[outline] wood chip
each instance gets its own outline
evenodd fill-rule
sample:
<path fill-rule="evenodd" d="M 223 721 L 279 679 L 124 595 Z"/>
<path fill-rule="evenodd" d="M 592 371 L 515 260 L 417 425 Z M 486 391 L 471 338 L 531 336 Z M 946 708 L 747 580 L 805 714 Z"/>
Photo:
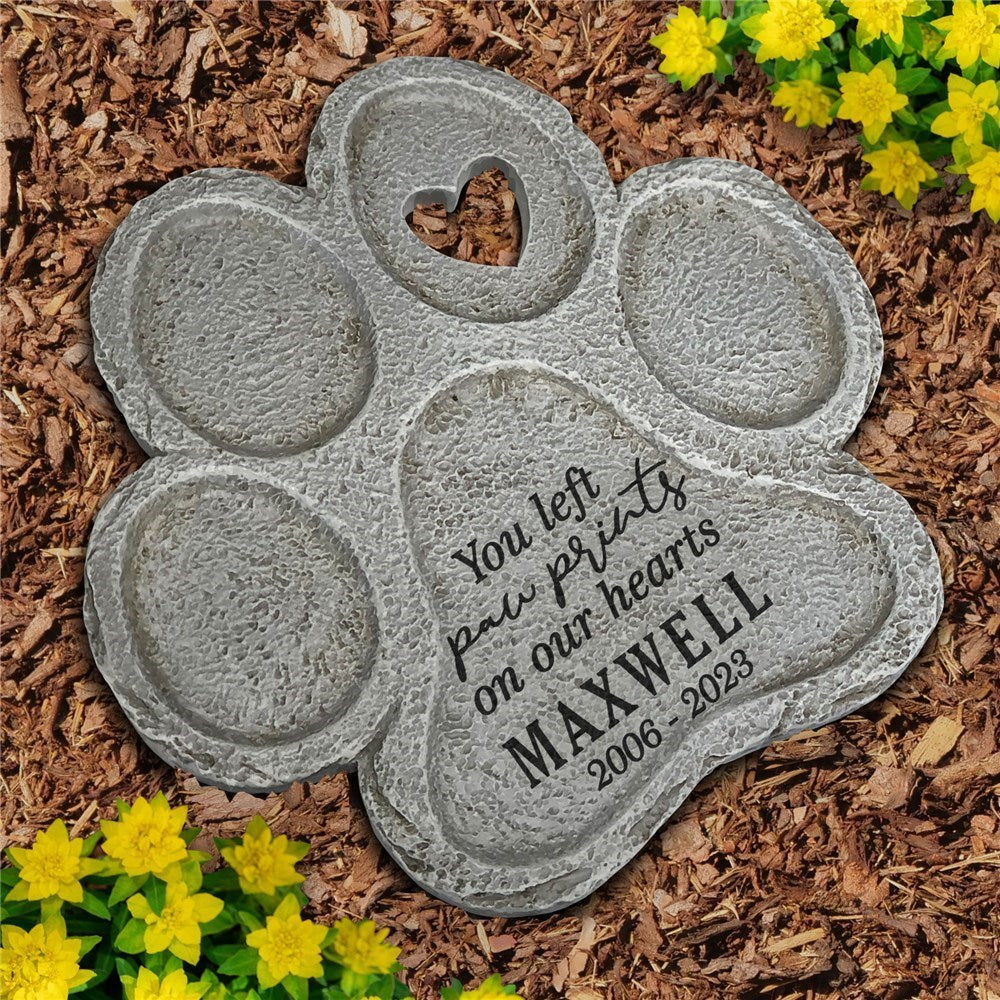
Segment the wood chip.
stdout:
<path fill-rule="evenodd" d="M 328 35 L 337 47 L 341 55 L 351 58 L 359 57 L 365 53 L 368 43 L 368 31 L 361 25 L 358 13 L 336 6 L 331 0 L 327 1 L 325 21 L 321 27 L 321 33 Z"/>
<path fill-rule="evenodd" d="M 771 954 L 776 954 L 805 945 L 824 938 L 828 932 L 823 928 L 813 928 L 768 944 L 764 946 L 764 950 Z"/>
<path fill-rule="evenodd" d="M 914 768 L 935 766 L 951 751 L 964 729 L 963 725 L 945 716 L 939 716 L 931 724 L 909 756 L 909 762 Z"/>

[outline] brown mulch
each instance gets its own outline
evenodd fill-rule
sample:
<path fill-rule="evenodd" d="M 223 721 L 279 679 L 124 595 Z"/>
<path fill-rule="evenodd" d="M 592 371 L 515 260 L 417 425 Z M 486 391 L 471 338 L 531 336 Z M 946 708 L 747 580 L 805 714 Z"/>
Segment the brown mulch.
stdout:
<path fill-rule="evenodd" d="M 259 809 L 283 832 L 312 839 L 306 887 L 321 918 L 367 915 L 393 929 L 418 998 L 452 975 L 474 982 L 496 970 L 529 998 L 692 997 L 994 998 L 1000 996 L 1000 694 L 1000 511 L 1000 233 L 950 188 L 923 197 L 912 214 L 858 188 L 861 155 L 847 129 L 803 132 L 781 122 L 754 67 L 741 62 L 735 79 L 682 94 L 655 73 L 656 55 L 645 43 L 669 9 L 661 4 L 448 3 L 359 4 L 113 2 L 4 4 L 0 109 L 6 153 L 0 198 L 5 215 L 3 454 L 5 480 L 3 843 L 22 843 L 59 815 L 88 830 L 122 798 L 163 789 L 212 834 L 233 835 Z M 934 538 L 948 585 L 944 618 L 927 650 L 888 694 L 855 716 L 769 748 L 713 774 L 636 860 L 586 903 L 542 920 L 478 920 L 424 895 L 379 850 L 348 780 L 336 775 L 263 799 L 227 796 L 163 765 L 136 740 L 89 659 L 81 618 L 83 555 L 95 510 L 143 457 L 116 413 L 90 358 L 87 294 L 98 250 L 135 202 L 173 177 L 208 166 L 246 167 L 300 184 L 307 141 L 324 97 L 357 68 L 397 54 L 450 55 L 498 66 L 561 101 L 602 151 L 616 181 L 643 166 L 684 155 L 728 156 L 765 170 L 838 236 L 873 290 L 885 331 L 885 367 L 877 397 L 851 448 L 875 475 L 906 496 Z M 495 175 L 474 182 L 458 215 L 418 207 L 412 224 L 428 243 L 468 259 L 511 265 L 519 238 L 513 198 Z"/>

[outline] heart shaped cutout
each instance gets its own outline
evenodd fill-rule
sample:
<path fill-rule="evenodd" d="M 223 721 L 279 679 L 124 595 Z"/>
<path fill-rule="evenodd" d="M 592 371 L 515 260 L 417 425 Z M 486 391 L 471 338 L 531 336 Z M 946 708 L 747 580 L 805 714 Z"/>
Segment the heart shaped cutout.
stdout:
<path fill-rule="evenodd" d="M 516 180 L 512 184 L 502 166 L 489 166 L 476 173 L 472 167 L 466 180 L 454 190 L 437 189 L 420 192 L 412 200 L 412 209 L 406 216 L 407 224 L 416 237 L 432 249 L 454 259 L 487 266 L 516 266 L 525 240 L 525 230 Z"/>

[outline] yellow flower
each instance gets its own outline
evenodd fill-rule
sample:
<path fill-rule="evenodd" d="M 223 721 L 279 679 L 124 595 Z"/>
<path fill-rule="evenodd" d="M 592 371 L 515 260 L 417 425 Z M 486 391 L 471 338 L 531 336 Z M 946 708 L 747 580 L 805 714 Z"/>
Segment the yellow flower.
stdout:
<path fill-rule="evenodd" d="M 849 15 L 857 20 L 857 36 L 859 45 L 867 45 L 884 34 L 899 45 L 903 41 L 904 25 L 903 18 L 917 16 L 929 9 L 926 0 L 843 0 Z"/>
<path fill-rule="evenodd" d="M 893 194 L 905 209 L 911 209 L 918 195 L 921 184 L 936 179 L 937 173 L 922 157 L 916 143 L 912 140 L 902 141 L 889 140 L 884 149 L 874 150 L 861 158 L 873 168 L 860 185 L 867 190 L 877 190 L 884 195 Z"/>
<path fill-rule="evenodd" d="M 246 943 L 259 952 L 257 975 L 262 986 L 268 989 L 289 975 L 311 978 L 319 977 L 323 972 L 321 949 L 328 932 L 326 927 L 301 918 L 295 896 L 288 894 L 274 912 L 266 918 L 265 927 L 252 932 L 246 936 Z"/>
<path fill-rule="evenodd" d="M 865 139 L 873 143 L 880 138 L 886 126 L 891 122 L 893 114 L 907 105 L 907 98 L 895 89 L 895 70 L 890 61 L 886 60 L 876 65 L 868 73 L 852 71 L 838 74 L 843 98 L 838 116 L 861 124 Z"/>
<path fill-rule="evenodd" d="M 201 924 L 213 920 L 223 909 L 223 900 L 206 893 L 190 894 L 187 886 L 181 881 L 167 883 L 164 904 L 160 914 L 156 913 L 143 895 L 138 894 L 128 898 L 127 905 L 132 916 L 147 923 L 143 938 L 145 950 L 151 954 L 168 950 L 182 960 L 194 964 L 200 959 Z"/>
<path fill-rule="evenodd" d="M 185 859 L 187 855 L 186 845 L 180 834 L 186 820 L 187 808 L 182 806 L 172 809 L 161 791 L 150 802 L 140 796 L 128 811 L 117 821 L 102 820 L 101 827 L 105 837 L 103 848 L 106 855 L 120 863 L 125 873 L 133 877 L 147 874 L 162 875 L 175 864 Z"/>
<path fill-rule="evenodd" d="M 797 126 L 804 127 L 814 124 L 824 128 L 832 122 L 831 110 L 834 99 L 832 91 L 809 80 L 802 79 L 783 82 L 777 86 L 772 101 L 778 107 L 786 109 L 784 121 L 794 120 Z"/>
<path fill-rule="evenodd" d="M 125 987 L 128 1000 L 200 1000 L 201 996 L 208 990 L 211 984 L 207 983 L 189 983 L 183 970 L 177 969 L 160 979 L 150 969 L 140 968 L 134 985 Z"/>
<path fill-rule="evenodd" d="M 464 991 L 462 995 L 467 1000 L 499 1000 L 503 998 L 507 1000 L 524 1000 L 519 994 L 506 992 L 506 988 L 498 974 L 493 974 L 479 986 L 473 989 Z"/>
<path fill-rule="evenodd" d="M 677 78 L 684 90 L 690 89 L 703 75 L 715 72 L 718 67 L 718 58 L 714 49 L 723 38 L 726 28 L 725 21 L 717 17 L 708 22 L 688 7 L 680 6 L 675 17 L 668 22 L 664 31 L 652 37 L 649 42 L 660 51 L 664 57 L 658 68 L 660 72 Z"/>
<path fill-rule="evenodd" d="M 967 167 L 967 175 L 974 188 L 970 204 L 971 211 L 984 210 L 994 223 L 1000 222 L 1000 151 L 981 146 L 972 150 L 973 162 Z"/>
<path fill-rule="evenodd" d="M 938 115 L 931 124 L 931 129 L 935 134 L 950 138 L 960 136 L 969 145 L 981 141 L 983 123 L 987 113 L 1000 121 L 999 89 L 996 80 L 988 80 L 978 85 L 960 75 L 952 74 L 948 81 L 948 101 L 950 109 Z"/>
<path fill-rule="evenodd" d="M 376 931 L 374 923 L 368 920 L 357 923 L 343 917 L 334 924 L 336 935 L 332 945 L 332 949 L 335 959 L 349 970 L 360 975 L 373 974 L 384 974 L 391 971 L 400 953 L 401 949 L 386 943 L 385 939 L 389 933 L 387 928 Z"/>
<path fill-rule="evenodd" d="M 304 877 L 295 871 L 294 864 L 302 858 L 308 849 L 307 845 L 289 841 L 284 834 L 274 838 L 263 817 L 257 816 L 247 826 L 241 843 L 220 849 L 222 856 L 237 873 L 241 888 L 245 893 L 273 895 L 279 887 L 289 886 L 302 882 Z"/>
<path fill-rule="evenodd" d="M 758 63 L 777 58 L 796 61 L 817 50 L 822 39 L 831 34 L 835 28 L 834 22 L 826 16 L 828 6 L 817 0 L 771 0 L 767 10 L 743 21 L 742 30 L 747 36 L 760 42 L 760 48 L 755 57 Z"/>
<path fill-rule="evenodd" d="M 44 831 L 39 832 L 30 848 L 10 847 L 7 852 L 19 869 L 19 877 L 25 888 L 16 885 L 8 898 L 17 899 L 40 900 L 55 896 L 70 903 L 79 903 L 84 896 L 80 879 L 103 868 L 100 861 L 82 856 L 84 840 L 70 837 L 62 820 L 56 820 Z"/>
<path fill-rule="evenodd" d="M 993 67 L 1000 65 L 1000 3 L 984 4 L 983 0 L 955 0 L 950 14 L 931 23 L 946 34 L 940 51 L 943 56 L 956 58 L 962 70 L 981 59 Z"/>
<path fill-rule="evenodd" d="M 66 939 L 65 924 L 57 918 L 35 926 L 29 932 L 15 926 L 3 926 L 2 931 L 2 945 L 0 949 L 0 983 L 4 1000 L 65 1000 L 70 990 L 90 980 L 96 974 L 91 970 L 82 970 L 79 966 L 81 943 L 79 939 Z"/>

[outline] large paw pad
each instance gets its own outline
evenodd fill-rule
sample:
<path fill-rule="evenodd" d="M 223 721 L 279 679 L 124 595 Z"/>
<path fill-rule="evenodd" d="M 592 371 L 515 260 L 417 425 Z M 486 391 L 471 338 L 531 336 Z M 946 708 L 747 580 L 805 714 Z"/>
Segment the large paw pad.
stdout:
<path fill-rule="evenodd" d="M 597 152 L 555 102 L 489 70 L 444 60 L 396 59 L 361 73 L 333 93 L 313 136 L 304 191 L 236 170 L 197 171 L 140 202 L 105 249 L 91 298 L 97 360 L 132 430 L 154 457 L 101 510 L 88 550 L 86 618 L 96 661 L 141 735 L 167 760 L 223 787 L 260 790 L 356 764 L 375 831 L 405 869 L 435 893 L 481 913 L 539 913 L 578 900 L 628 860 L 708 770 L 767 742 L 846 714 L 884 690 L 916 654 L 941 610 L 940 576 L 928 539 L 904 502 L 840 450 L 872 397 L 882 342 L 871 299 L 846 253 L 818 224 L 762 174 L 721 160 L 685 160 L 641 171 L 616 191 Z M 456 202 L 469 176 L 499 165 L 514 188 L 525 236 L 517 267 L 488 268 L 442 257 L 413 236 L 405 217 L 419 201 Z"/>

